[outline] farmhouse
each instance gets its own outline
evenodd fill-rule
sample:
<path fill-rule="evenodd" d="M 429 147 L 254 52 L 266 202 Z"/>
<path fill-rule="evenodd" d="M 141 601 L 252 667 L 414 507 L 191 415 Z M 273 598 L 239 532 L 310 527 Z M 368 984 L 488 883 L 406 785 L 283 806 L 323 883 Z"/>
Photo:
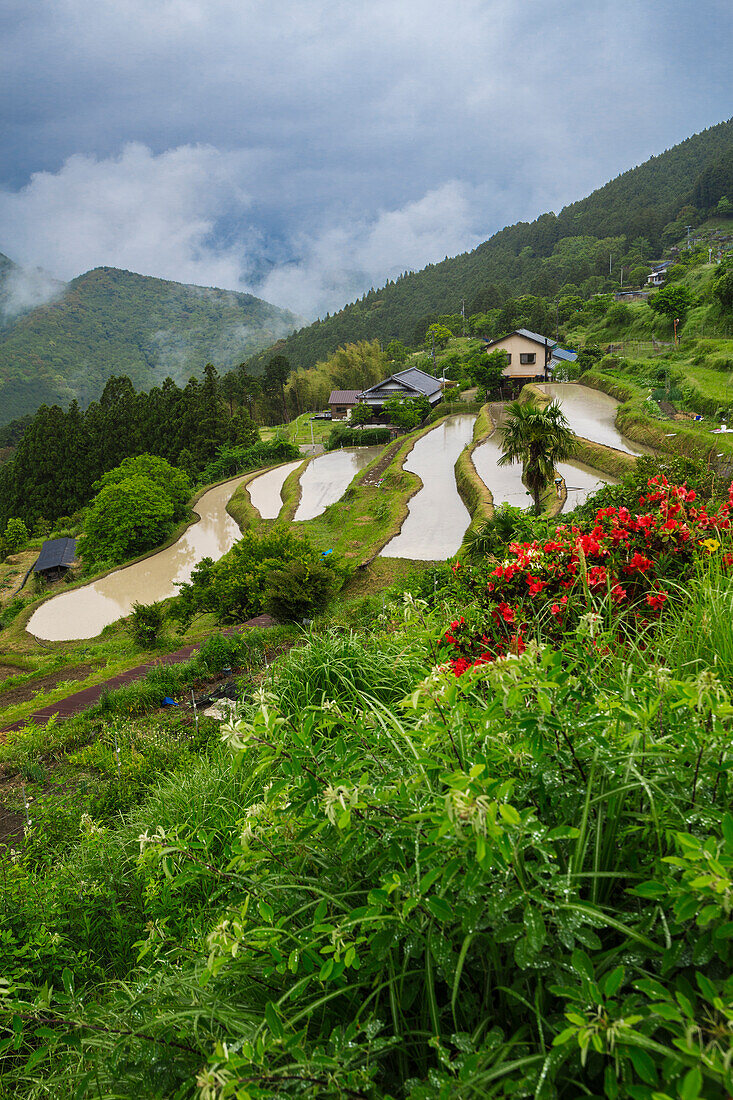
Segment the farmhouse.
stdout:
<path fill-rule="evenodd" d="M 32 570 L 46 579 L 56 579 L 63 575 L 73 564 L 76 552 L 76 540 L 72 538 L 60 538 L 51 540 L 46 540 L 43 544 L 38 558 Z"/>
<path fill-rule="evenodd" d="M 332 420 L 342 420 L 348 418 L 352 409 L 358 402 L 360 394 L 360 390 L 333 390 L 330 395 L 328 403 L 331 413 Z"/>
<path fill-rule="evenodd" d="M 426 396 L 431 406 L 435 406 L 442 398 L 442 382 L 416 367 L 412 367 L 391 376 L 362 392 L 359 396 L 359 400 L 373 408 L 378 413 L 388 399 L 395 396 L 406 399 Z"/>
<path fill-rule="evenodd" d="M 531 381 L 546 381 L 551 369 L 551 365 L 553 349 L 557 346 L 556 341 L 526 329 L 519 329 L 499 339 L 489 342 L 486 346 L 487 354 L 497 350 L 505 351 L 508 357 L 508 362 L 503 372 L 503 377 L 508 380 L 517 380 L 523 383 Z"/>

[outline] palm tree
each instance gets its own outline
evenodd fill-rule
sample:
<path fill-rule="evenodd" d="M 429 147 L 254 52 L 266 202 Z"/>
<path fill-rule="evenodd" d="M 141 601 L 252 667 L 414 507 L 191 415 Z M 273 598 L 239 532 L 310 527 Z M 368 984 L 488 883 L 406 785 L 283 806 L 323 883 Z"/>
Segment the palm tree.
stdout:
<path fill-rule="evenodd" d="M 498 465 L 508 465 L 518 461 L 523 462 L 523 480 L 533 497 L 535 514 L 539 515 L 541 510 L 541 496 L 547 485 L 553 481 L 555 473 L 555 464 L 572 456 L 575 449 L 575 438 L 557 401 L 545 407 L 540 407 L 532 403 L 522 404 L 517 400 L 508 405 L 503 426 L 502 454 Z"/>

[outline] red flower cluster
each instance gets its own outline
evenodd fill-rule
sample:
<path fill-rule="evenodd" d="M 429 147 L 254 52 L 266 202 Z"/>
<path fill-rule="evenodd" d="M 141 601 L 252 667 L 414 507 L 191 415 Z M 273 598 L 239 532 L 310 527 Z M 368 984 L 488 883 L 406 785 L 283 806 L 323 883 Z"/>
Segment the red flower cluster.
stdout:
<path fill-rule="evenodd" d="M 598 510 L 592 529 L 559 526 L 553 538 L 544 543 L 510 543 L 506 560 L 493 568 L 474 590 L 487 613 L 487 622 L 494 624 L 477 637 L 462 620 L 452 623 L 443 640 L 456 649 L 450 663 L 456 675 L 507 654 L 522 652 L 530 623 L 541 622 L 544 636 L 557 641 L 572 622 L 593 607 L 593 600 L 609 594 L 617 614 L 629 615 L 640 625 L 662 609 L 668 597 L 660 583 L 662 578 L 683 575 L 698 552 L 711 551 L 711 532 L 721 539 L 730 528 L 733 511 L 733 483 L 726 502 L 710 514 L 704 506 L 695 507 L 696 493 L 685 486 L 670 485 L 663 476 L 648 481 L 648 492 L 638 499 L 642 511 L 635 515 L 627 508 L 608 507 Z M 733 553 L 727 552 L 721 557 L 725 567 L 733 567 Z"/>

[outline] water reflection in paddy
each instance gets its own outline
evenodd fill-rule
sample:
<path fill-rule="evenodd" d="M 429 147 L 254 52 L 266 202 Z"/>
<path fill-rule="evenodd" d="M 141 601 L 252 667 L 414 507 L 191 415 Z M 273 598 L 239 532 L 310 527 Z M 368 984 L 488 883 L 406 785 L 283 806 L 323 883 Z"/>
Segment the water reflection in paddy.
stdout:
<path fill-rule="evenodd" d="M 615 417 L 620 403 L 605 393 L 574 383 L 550 383 L 539 387 L 554 400 L 558 400 L 572 430 L 579 437 L 611 447 L 635 455 L 646 453 L 645 449 L 627 439 L 618 430 L 615 425 Z"/>
<path fill-rule="evenodd" d="M 28 622 L 27 630 L 43 640 L 62 641 L 96 637 L 105 626 L 130 613 L 135 602 L 150 603 L 171 597 L 177 593 L 176 582 L 188 582 L 195 565 L 207 556 L 216 560 L 223 556 L 240 536 L 239 527 L 226 511 L 226 505 L 243 478 L 238 476 L 204 493 L 194 507 L 201 520 L 190 526 L 173 545 L 148 558 L 110 574 L 90 584 L 55 597 L 39 607 Z"/>
<path fill-rule="evenodd" d="M 558 476 L 562 476 L 565 480 L 567 491 L 567 498 L 564 508 L 566 512 L 585 502 L 588 497 L 606 484 L 618 484 L 617 480 L 582 463 L 576 462 L 557 463 L 556 469 Z"/>
<path fill-rule="evenodd" d="M 252 480 L 246 488 L 252 504 L 257 510 L 263 519 L 276 519 L 282 507 L 281 491 L 285 481 L 291 472 L 299 467 L 302 461 L 301 459 L 275 468 Z"/>
<path fill-rule="evenodd" d="M 474 450 L 472 457 L 477 473 L 492 494 L 495 507 L 505 503 L 515 507 L 524 508 L 532 507 L 532 499 L 522 480 L 522 462 L 502 467 L 497 464 L 501 454 L 501 417 L 495 432 Z M 590 494 L 606 483 L 617 483 L 612 479 L 580 462 L 563 462 L 556 465 L 557 475 L 565 478 L 568 494 L 564 510 L 568 511 L 585 501 Z"/>
<path fill-rule="evenodd" d="M 475 415 L 459 414 L 448 419 L 418 440 L 404 463 L 404 468 L 419 475 L 424 487 L 409 501 L 409 512 L 400 531 L 381 552 L 382 556 L 411 558 L 417 560 L 444 560 L 457 552 L 470 519 L 469 514 L 458 493 L 455 478 L 454 465 L 463 448 L 472 438 Z"/>
<path fill-rule="evenodd" d="M 474 450 L 472 457 L 478 475 L 491 492 L 495 506 L 507 503 L 515 507 L 526 508 L 532 504 L 531 497 L 522 481 L 522 462 L 502 467 L 497 465 L 501 454 L 501 436 L 498 430 Z"/>
<path fill-rule="evenodd" d="M 312 519 L 323 513 L 328 506 L 340 499 L 357 473 L 372 461 L 383 450 L 380 445 L 339 450 L 324 454 L 310 462 L 300 479 L 301 497 L 299 505 L 294 517 L 294 521 L 303 521 Z"/>

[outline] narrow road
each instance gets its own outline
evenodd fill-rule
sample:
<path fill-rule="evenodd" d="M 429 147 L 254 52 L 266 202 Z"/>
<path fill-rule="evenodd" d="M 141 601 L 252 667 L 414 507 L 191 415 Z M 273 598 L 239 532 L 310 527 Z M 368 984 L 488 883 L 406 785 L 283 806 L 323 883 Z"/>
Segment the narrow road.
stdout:
<path fill-rule="evenodd" d="M 171 653 L 127 670 L 100 683 L 75 693 L 32 714 L 0 730 L 0 734 L 20 729 L 30 722 L 43 725 L 56 715 L 61 721 L 72 717 L 97 703 L 104 692 L 113 690 L 142 678 L 152 669 L 156 667 L 180 664 L 190 659 L 202 643 L 198 642 Z M 275 621 L 268 615 L 262 614 L 237 627 L 221 632 L 227 637 L 250 628 L 265 628 L 275 625 Z"/>

